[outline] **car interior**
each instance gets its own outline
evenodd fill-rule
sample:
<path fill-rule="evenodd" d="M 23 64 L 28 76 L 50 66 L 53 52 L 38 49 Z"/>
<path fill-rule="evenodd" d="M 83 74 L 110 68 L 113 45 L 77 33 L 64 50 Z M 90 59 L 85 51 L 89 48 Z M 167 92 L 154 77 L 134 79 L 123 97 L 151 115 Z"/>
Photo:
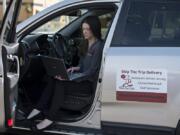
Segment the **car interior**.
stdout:
<path fill-rule="evenodd" d="M 91 15 L 95 15 L 99 17 L 102 27 L 102 36 L 104 43 L 105 41 L 113 19 L 115 14 L 116 7 L 111 5 L 106 7 L 99 9 L 95 7 L 91 7 L 79 9 L 74 9 L 66 13 L 62 13 L 54 18 L 53 17 L 54 25 L 53 27 L 49 22 L 53 20 L 52 19 L 46 22 L 39 26 L 28 34 L 24 36 L 19 39 L 20 45 L 18 53 L 20 62 L 20 77 L 18 87 L 18 96 L 16 114 L 16 125 L 22 126 L 26 125 L 21 121 L 26 121 L 26 117 L 31 110 L 31 109 L 35 107 L 43 91 L 47 84 L 47 75 L 43 64 L 40 57 L 44 56 L 57 58 L 64 59 L 66 68 L 73 66 L 77 66 L 79 62 L 79 57 L 78 52 L 82 42 L 83 38 L 81 32 L 81 23 L 84 18 Z M 97 79 L 89 92 L 78 91 L 74 92 L 73 91 L 65 93 L 65 100 L 62 107 L 60 108 L 56 118 L 54 118 L 58 121 L 67 122 L 72 122 L 77 121 L 85 117 L 89 112 L 93 102 L 95 94 L 98 77 Z M 55 30 L 52 28 L 57 26 L 58 28 Z M 47 108 L 48 111 L 48 105 Z"/>

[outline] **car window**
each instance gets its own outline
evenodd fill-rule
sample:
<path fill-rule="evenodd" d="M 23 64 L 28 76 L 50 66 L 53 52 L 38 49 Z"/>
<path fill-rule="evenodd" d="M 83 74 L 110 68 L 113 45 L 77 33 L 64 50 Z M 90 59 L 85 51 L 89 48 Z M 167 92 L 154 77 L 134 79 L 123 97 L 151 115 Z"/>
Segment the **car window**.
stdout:
<path fill-rule="evenodd" d="M 1 28 L 2 20 L 2 16 L 3 16 L 1 11 L 0 13 L 0 26 Z"/>
<path fill-rule="evenodd" d="M 69 14 L 65 15 L 62 15 L 51 20 L 42 25 L 33 31 L 32 34 L 34 33 L 38 34 L 36 33 L 49 34 L 53 34 L 60 30 L 69 24 L 73 21 L 75 20 L 87 12 L 87 10 L 85 9 L 81 9 L 83 10 L 74 11 L 74 13 L 72 12 L 68 15 Z"/>
<path fill-rule="evenodd" d="M 72 17 L 70 16 L 63 15 L 61 16 L 49 21 L 38 28 L 31 33 L 36 33 L 51 34 L 56 33 L 57 31 L 63 28 L 74 20 L 78 18 L 77 16 Z"/>
<path fill-rule="evenodd" d="M 1 28 L 3 17 L 3 9 L 2 4 L 4 3 L 0 4 L 0 28 Z"/>
<path fill-rule="evenodd" d="M 99 17 L 99 18 L 101 22 L 101 27 L 102 39 L 105 39 L 106 36 L 112 21 L 114 14 L 114 12 L 112 12 L 110 13 L 104 14 L 100 16 Z"/>
<path fill-rule="evenodd" d="M 122 36 L 120 41 L 119 42 L 121 46 L 168 46 L 179 45 L 180 41 L 180 3 L 174 3 L 176 2 L 170 3 L 162 3 L 138 2 L 135 2 L 131 3 L 130 8 L 128 12 L 127 18 L 125 22 L 125 28 Z"/>
<path fill-rule="evenodd" d="M 22 0 L 21 9 L 19 15 L 17 24 L 18 23 L 20 23 L 32 16 L 35 15 L 45 9 L 54 4 L 58 4 L 56 3 L 64 1 L 62 0 Z M 10 0 L 6 0 L 8 1 Z"/>
<path fill-rule="evenodd" d="M 160 12 L 155 11 L 151 13 L 153 14 L 152 27 L 150 32 L 149 39 L 151 41 L 175 41 L 180 40 L 180 14 L 174 11 L 164 12 Z"/>

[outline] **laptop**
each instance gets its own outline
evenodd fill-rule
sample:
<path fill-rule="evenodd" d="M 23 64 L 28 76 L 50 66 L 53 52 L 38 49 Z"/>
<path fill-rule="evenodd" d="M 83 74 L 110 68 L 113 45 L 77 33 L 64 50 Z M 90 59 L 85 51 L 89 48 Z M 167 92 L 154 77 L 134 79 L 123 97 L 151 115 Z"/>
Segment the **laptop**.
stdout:
<path fill-rule="evenodd" d="M 65 65 L 64 60 L 62 59 L 51 57 L 45 56 L 41 56 L 41 59 L 46 71 L 47 75 L 52 76 L 50 77 L 55 77 L 56 75 L 60 75 L 63 79 L 68 80 L 73 80 L 78 78 L 82 76 L 84 74 L 80 73 L 68 73 L 66 68 Z"/>

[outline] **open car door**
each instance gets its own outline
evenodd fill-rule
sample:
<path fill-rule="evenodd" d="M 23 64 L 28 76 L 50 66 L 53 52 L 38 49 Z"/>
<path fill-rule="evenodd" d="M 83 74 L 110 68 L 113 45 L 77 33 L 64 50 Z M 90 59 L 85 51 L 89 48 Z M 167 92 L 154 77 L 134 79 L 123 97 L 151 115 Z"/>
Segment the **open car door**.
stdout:
<path fill-rule="evenodd" d="M 16 102 L 17 83 L 19 78 L 19 61 L 17 56 L 16 56 L 18 48 L 18 44 L 16 40 L 16 22 L 20 8 L 21 0 L 10 0 L 8 7 L 5 14 L 0 32 L 0 131 L 2 131 L 7 128 L 13 126 L 13 119 Z"/>

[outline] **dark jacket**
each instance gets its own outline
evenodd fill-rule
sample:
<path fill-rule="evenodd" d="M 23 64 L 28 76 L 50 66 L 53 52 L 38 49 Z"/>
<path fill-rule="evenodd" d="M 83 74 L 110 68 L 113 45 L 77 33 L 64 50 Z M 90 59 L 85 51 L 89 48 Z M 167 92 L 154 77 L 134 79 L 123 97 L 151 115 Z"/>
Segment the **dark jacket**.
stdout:
<path fill-rule="evenodd" d="M 102 41 L 99 40 L 95 42 L 88 50 L 85 56 L 81 56 L 79 64 L 80 68 L 80 73 L 82 73 L 82 76 L 79 78 L 75 80 L 80 81 L 86 80 L 93 81 L 97 76 L 99 72 L 101 64 L 102 54 L 103 49 L 103 45 Z"/>

